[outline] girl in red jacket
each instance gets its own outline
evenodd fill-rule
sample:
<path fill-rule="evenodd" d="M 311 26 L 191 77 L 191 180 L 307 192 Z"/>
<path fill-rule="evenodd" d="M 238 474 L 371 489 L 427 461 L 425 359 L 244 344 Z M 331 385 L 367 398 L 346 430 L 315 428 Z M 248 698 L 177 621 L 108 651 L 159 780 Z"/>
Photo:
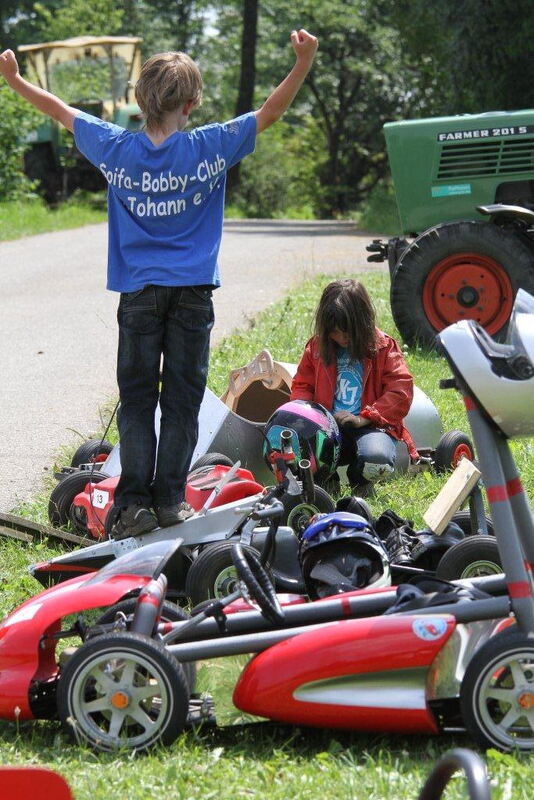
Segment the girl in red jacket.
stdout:
<path fill-rule="evenodd" d="M 320 403 L 333 413 L 340 429 L 342 440 L 340 465 L 348 465 L 347 476 L 351 486 L 363 494 L 371 483 L 394 470 L 397 440 L 406 442 L 411 459 L 417 457 L 417 450 L 402 421 L 409 411 L 413 395 L 413 380 L 396 341 L 375 326 L 375 311 L 365 287 L 354 279 L 341 279 L 330 283 L 324 290 L 315 314 L 315 335 L 307 343 L 292 384 L 291 399 L 311 400 Z"/>

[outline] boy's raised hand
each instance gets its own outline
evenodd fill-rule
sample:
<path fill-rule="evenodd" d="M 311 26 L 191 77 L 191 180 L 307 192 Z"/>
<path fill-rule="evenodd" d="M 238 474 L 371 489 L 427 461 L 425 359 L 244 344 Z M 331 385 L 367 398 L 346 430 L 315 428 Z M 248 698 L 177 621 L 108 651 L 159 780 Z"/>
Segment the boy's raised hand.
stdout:
<path fill-rule="evenodd" d="M 310 62 L 314 59 L 318 46 L 318 39 L 309 33 L 305 29 L 301 29 L 298 31 L 295 30 L 291 32 L 291 42 L 296 55 L 297 59 L 302 59 Z"/>
<path fill-rule="evenodd" d="M 18 64 L 14 53 L 10 48 L 0 54 L 0 74 L 7 80 L 8 80 L 18 74 Z"/>

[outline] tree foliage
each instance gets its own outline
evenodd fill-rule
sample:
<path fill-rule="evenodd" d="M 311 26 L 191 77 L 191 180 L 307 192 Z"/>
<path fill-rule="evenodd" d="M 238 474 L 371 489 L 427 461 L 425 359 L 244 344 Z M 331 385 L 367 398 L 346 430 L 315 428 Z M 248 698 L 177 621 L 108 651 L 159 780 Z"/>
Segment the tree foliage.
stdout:
<path fill-rule="evenodd" d="M 429 3 L 425 0 L 392 0 L 387 4 L 392 23 L 398 31 L 403 51 L 403 70 L 417 75 L 421 86 L 425 86 L 425 107 L 434 114 L 478 113 L 494 109 L 514 110 L 534 106 L 534 85 L 531 78 L 530 66 L 534 52 L 534 19 L 531 0 L 449 0 L 445 3 Z"/>
<path fill-rule="evenodd" d="M 4 82 L 0 80 L 0 104 L 2 111 L 0 118 L 0 141 L 2 145 L 0 149 L 0 199 L 17 199 L 31 191 L 32 186 L 25 176 L 23 170 L 23 156 L 27 146 L 25 138 L 38 123 L 39 115 L 26 103 L 11 91 Z"/>
<path fill-rule="evenodd" d="M 297 10 L 282 0 L 126 0 L 0 0 L 0 47 L 85 34 L 142 35 L 144 56 L 168 49 L 186 50 L 198 61 L 205 79 L 205 105 L 194 112 L 193 125 L 227 118 L 260 105 L 273 87 L 284 77 L 294 60 L 288 37 L 292 28 L 303 26 L 319 37 L 320 46 L 314 67 L 285 120 L 273 133 L 262 134 L 255 158 L 243 161 L 239 194 L 232 199 L 253 214 L 281 214 L 286 206 L 311 203 L 319 216 L 344 215 L 356 207 L 388 172 L 382 126 L 387 121 L 410 117 L 528 107 L 534 100 L 529 68 L 534 41 L 534 21 L 529 0 L 450 0 L 440 3 L 414 0 L 300 0 Z M 96 76 L 81 76 L 88 88 L 85 95 L 100 93 Z M 67 72 L 64 81 L 69 89 L 80 91 Z"/>

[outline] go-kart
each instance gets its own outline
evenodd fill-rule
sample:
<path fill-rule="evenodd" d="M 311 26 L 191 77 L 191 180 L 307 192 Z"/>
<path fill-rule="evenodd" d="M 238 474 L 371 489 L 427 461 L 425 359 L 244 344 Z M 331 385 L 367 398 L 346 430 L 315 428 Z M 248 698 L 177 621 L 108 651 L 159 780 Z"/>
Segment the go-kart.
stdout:
<path fill-rule="evenodd" d="M 143 750 L 157 743 L 170 744 L 206 707 L 193 695 L 194 661 L 237 654 L 257 653 L 242 672 L 234 691 L 234 704 L 243 711 L 281 721 L 340 728 L 429 733 L 458 728 L 461 721 L 457 695 L 462 697 L 462 710 L 477 737 L 489 735 L 492 746 L 533 748 L 534 738 L 512 734 L 500 724 L 503 712 L 497 712 L 497 724 L 475 725 L 477 707 L 471 701 L 475 679 L 487 675 L 488 642 L 492 661 L 498 653 L 500 679 L 488 695 L 500 704 L 513 700 L 518 669 L 526 686 L 520 687 L 528 702 L 528 670 L 515 666 L 516 650 L 534 664 L 534 645 L 521 633 L 500 633 L 510 622 L 511 602 L 503 575 L 479 578 L 457 584 L 485 590 L 483 599 L 457 601 L 387 614 L 397 600 L 394 588 L 357 591 L 310 603 L 291 596 L 280 601 L 258 556 L 238 543 L 233 546 L 234 563 L 240 581 L 234 593 L 210 604 L 195 617 L 180 621 L 180 611 L 165 600 L 167 578 L 180 551 L 180 541 L 159 541 L 127 553 L 91 575 L 71 579 L 25 602 L 0 625 L 0 716 L 9 719 L 53 718 L 58 715 L 73 737 L 100 750 L 119 748 Z M 264 508 L 259 502 L 254 511 L 257 520 L 269 520 L 271 533 L 283 509 L 276 499 Z M 93 625 L 83 620 L 81 613 L 104 606 L 110 607 Z M 81 638 L 81 646 L 55 654 L 59 640 Z M 484 682 L 475 702 L 485 704 L 488 690 Z M 61 628 L 64 617 L 79 615 L 73 626 Z M 247 602 L 237 600 L 244 593 Z"/>
<path fill-rule="evenodd" d="M 189 474 L 188 495 L 199 512 L 185 523 L 126 540 L 114 541 L 112 537 L 98 544 L 67 553 L 31 566 L 29 571 L 45 586 L 97 569 L 125 552 L 159 540 L 182 539 L 182 547 L 169 580 L 169 597 L 197 605 L 207 599 L 224 597 L 235 589 L 236 575 L 232 560 L 232 544 L 237 541 L 261 551 L 265 541 L 265 530 L 258 527 L 251 510 L 256 502 L 267 503 L 275 497 L 281 501 L 283 509 L 269 566 L 277 591 L 306 594 L 299 555 L 299 540 L 317 513 L 327 514 L 345 508 L 362 514 L 382 541 L 393 583 L 397 584 L 411 575 L 432 574 L 448 579 L 489 574 L 500 572 L 500 561 L 495 538 L 485 535 L 472 537 L 471 512 L 459 512 L 453 516 L 451 530 L 437 536 L 429 530 L 413 531 L 406 521 L 389 510 L 375 520 L 367 503 L 361 498 L 342 498 L 336 505 L 324 490 L 314 485 L 313 478 L 305 460 L 297 464 L 292 451 L 286 454 L 291 460 L 279 459 L 281 454 L 274 451 L 273 471 L 277 481 L 276 486 L 258 492 L 259 485 L 243 478 L 234 482 L 232 475 L 252 475 L 238 466 L 201 467 Z M 105 504 L 95 495 L 100 485 L 89 487 L 82 500 L 88 503 L 88 496 L 98 506 Z M 486 533 L 492 522 L 485 518 L 481 530 Z"/>
<path fill-rule="evenodd" d="M 125 555 L 90 578 L 77 578 L 51 589 L 23 605 L 0 626 L 0 713 L 7 718 L 38 716 L 56 712 L 74 736 L 98 749 L 145 749 L 156 743 L 170 744 L 184 728 L 189 714 L 192 675 L 183 668 L 197 660 L 247 653 L 255 654 L 244 669 L 233 692 L 234 704 L 243 711 L 283 722 L 350 729 L 433 734 L 464 726 L 482 747 L 530 751 L 534 749 L 534 593 L 531 566 L 534 562 L 534 520 L 506 439 L 515 432 L 530 436 L 533 424 L 518 415 L 516 402 L 506 414 L 498 405 L 508 401 L 511 389 L 534 378 L 534 363 L 516 341 L 496 346 L 474 322 L 460 322 L 439 334 L 454 375 L 453 384 L 463 394 L 490 506 L 504 574 L 461 581 L 429 592 L 417 587 L 365 589 L 312 602 L 281 603 L 258 556 L 235 542 L 232 553 L 239 581 L 235 594 L 209 604 L 189 621 L 164 621 L 165 565 L 176 554 L 176 545 L 159 542 Z M 81 633 L 82 645 L 65 658 L 61 671 L 54 656 L 62 616 L 130 596 L 142 588 L 131 610 L 112 612 L 114 620 L 89 629 L 80 623 L 65 633 Z M 275 497 L 268 505 L 257 504 L 252 513 L 257 521 L 269 520 L 265 552 L 270 548 L 274 526 L 284 509 Z M 501 393 L 487 391 L 483 404 L 477 396 L 485 367 Z M 242 588 L 261 610 L 231 609 Z M 519 331 L 530 330 L 534 317 L 534 299 L 531 314 L 517 313 Z M 460 363 L 466 351 L 479 366 L 476 371 L 463 371 Z M 140 568 L 140 560 L 158 557 L 160 563 L 150 571 Z"/>
<path fill-rule="evenodd" d="M 230 372 L 228 387 L 220 398 L 207 388 L 199 411 L 199 437 L 192 459 L 191 471 L 200 465 L 231 465 L 239 459 L 243 467 L 251 471 L 258 482 L 267 485 L 273 477 L 263 458 L 263 429 L 271 414 L 289 398 L 291 382 L 297 365 L 274 361 L 269 351 L 263 350 L 248 364 Z M 76 533 L 101 538 L 114 524 L 113 493 L 120 474 L 120 444 L 113 447 L 108 441 L 95 439 L 82 443 L 74 455 L 70 464 L 55 475 L 59 481 L 50 496 L 48 513 L 51 524 L 57 526 L 70 525 Z M 419 387 L 415 387 L 413 401 L 405 422 L 418 450 L 419 461 L 411 464 L 406 444 L 398 442 L 395 467 L 398 472 L 415 471 L 432 467 L 441 472 L 455 465 L 462 456 L 473 457 L 473 448 L 469 438 L 463 432 L 455 430 L 444 433 L 437 410 L 429 398 Z M 159 433 L 160 411 L 157 407 L 155 427 Z M 346 468 L 341 468 L 338 472 L 343 483 Z"/>

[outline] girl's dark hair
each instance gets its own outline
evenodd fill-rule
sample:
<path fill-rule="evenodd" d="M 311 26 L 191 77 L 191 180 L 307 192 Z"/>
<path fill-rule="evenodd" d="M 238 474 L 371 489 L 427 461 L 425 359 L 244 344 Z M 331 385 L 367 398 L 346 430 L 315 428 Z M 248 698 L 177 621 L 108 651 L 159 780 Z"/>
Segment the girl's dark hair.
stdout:
<path fill-rule="evenodd" d="M 320 357 L 326 365 L 335 359 L 335 346 L 329 335 L 337 328 L 348 335 L 347 350 L 352 360 L 359 360 L 373 356 L 376 350 L 375 312 L 372 302 L 366 289 L 359 281 L 351 279 L 340 279 L 332 282 L 325 287 L 315 314 L 315 334 L 318 339 Z"/>

